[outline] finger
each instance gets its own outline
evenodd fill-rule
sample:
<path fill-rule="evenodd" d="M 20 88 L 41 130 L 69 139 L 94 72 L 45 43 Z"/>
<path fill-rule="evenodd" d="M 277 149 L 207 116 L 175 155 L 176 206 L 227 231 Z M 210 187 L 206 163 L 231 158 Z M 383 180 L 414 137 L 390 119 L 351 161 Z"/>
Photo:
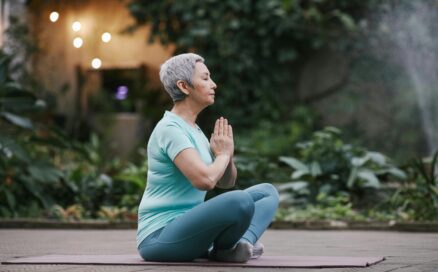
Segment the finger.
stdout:
<path fill-rule="evenodd" d="M 221 117 L 219 123 L 219 135 L 222 136 L 223 134 L 224 129 L 223 126 L 223 117 Z"/>
<path fill-rule="evenodd" d="M 228 136 L 232 138 L 233 138 L 233 133 L 232 126 L 230 125 L 228 125 Z"/>
<path fill-rule="evenodd" d="M 216 135 L 218 135 L 219 129 L 219 119 L 217 119 L 215 123 L 214 132 L 212 132 Z"/>
<path fill-rule="evenodd" d="M 227 136 L 228 136 L 228 120 L 226 119 L 224 119 L 224 135 Z"/>

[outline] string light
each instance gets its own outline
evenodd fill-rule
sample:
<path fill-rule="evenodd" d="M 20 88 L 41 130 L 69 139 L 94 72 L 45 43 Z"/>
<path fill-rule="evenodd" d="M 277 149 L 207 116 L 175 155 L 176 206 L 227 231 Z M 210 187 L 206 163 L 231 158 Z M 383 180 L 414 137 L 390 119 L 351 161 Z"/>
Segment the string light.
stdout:
<path fill-rule="evenodd" d="M 110 33 L 108 32 L 106 32 L 102 34 L 101 38 L 103 42 L 107 43 L 112 40 L 110 39 L 112 38 Z"/>
<path fill-rule="evenodd" d="M 78 32 L 81 28 L 81 23 L 79 21 L 75 21 L 72 25 L 72 27 L 73 31 Z"/>
<path fill-rule="evenodd" d="M 51 11 L 49 18 L 50 16 L 50 21 L 52 22 L 56 22 L 59 18 L 59 13 L 55 11 L 53 11 L 52 13 Z"/>
<path fill-rule="evenodd" d="M 73 44 L 75 48 L 79 48 L 82 47 L 83 43 L 83 42 L 82 38 L 78 37 L 77 37 L 73 40 Z"/>
<path fill-rule="evenodd" d="M 91 63 L 91 66 L 95 69 L 99 69 L 101 67 L 102 63 L 100 59 L 98 58 L 94 58 Z"/>

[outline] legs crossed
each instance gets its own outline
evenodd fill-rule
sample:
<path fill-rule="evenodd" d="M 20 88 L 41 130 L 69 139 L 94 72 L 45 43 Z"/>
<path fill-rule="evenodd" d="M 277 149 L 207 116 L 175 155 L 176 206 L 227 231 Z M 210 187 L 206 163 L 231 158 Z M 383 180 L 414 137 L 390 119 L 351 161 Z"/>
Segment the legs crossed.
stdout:
<path fill-rule="evenodd" d="M 190 261 L 203 255 L 209 248 L 213 244 L 216 249 L 231 249 L 241 238 L 253 244 L 259 239 L 271 221 L 278 205 L 278 194 L 275 188 L 270 184 L 265 183 L 254 186 L 242 191 L 238 190 L 225 193 L 200 204 L 171 222 L 151 239 L 146 238 L 139 248 L 140 255 L 146 260 L 155 261 Z"/>

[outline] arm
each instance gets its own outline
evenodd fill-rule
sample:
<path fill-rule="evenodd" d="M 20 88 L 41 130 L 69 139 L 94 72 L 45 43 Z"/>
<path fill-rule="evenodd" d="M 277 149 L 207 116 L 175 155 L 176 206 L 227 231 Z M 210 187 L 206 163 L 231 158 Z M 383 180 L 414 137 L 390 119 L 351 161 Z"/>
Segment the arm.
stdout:
<path fill-rule="evenodd" d="M 223 189 L 229 189 L 233 187 L 234 187 L 237 175 L 237 170 L 233 160 L 234 148 L 233 131 L 232 126 L 228 124 L 228 119 L 224 119 L 222 120 L 224 127 L 228 127 L 228 135 L 231 139 L 233 143 L 233 149 L 231 155 L 231 157 L 223 176 L 222 177 L 216 185 L 216 187 Z M 216 131 L 216 127 L 215 125 L 215 129 Z"/>
<path fill-rule="evenodd" d="M 174 162 L 178 168 L 191 182 L 193 186 L 201 190 L 212 190 L 223 176 L 231 160 L 234 149 L 234 144 L 232 136 L 232 128 L 228 124 L 226 118 L 225 121 L 222 117 L 216 121 L 214 131 L 210 140 L 210 147 L 215 156 L 215 160 L 212 164 L 207 166 L 201 159 L 196 150 L 192 148 L 188 148 L 182 151 L 175 157 Z"/>
<path fill-rule="evenodd" d="M 216 183 L 216 187 L 223 189 L 229 189 L 235 186 L 235 182 L 237 177 L 237 171 L 233 158 L 231 158 L 226 169 L 224 174 L 217 184 Z"/>
<path fill-rule="evenodd" d="M 175 158 L 174 163 L 178 168 L 187 178 L 191 182 L 193 186 L 201 190 L 210 190 L 214 188 L 219 180 L 223 176 L 228 164 L 230 160 L 230 156 L 227 154 L 222 154 L 216 157 L 215 161 L 211 164 L 207 166 L 201 159 L 199 155 L 196 150 L 192 148 L 188 148 L 180 152 Z"/>

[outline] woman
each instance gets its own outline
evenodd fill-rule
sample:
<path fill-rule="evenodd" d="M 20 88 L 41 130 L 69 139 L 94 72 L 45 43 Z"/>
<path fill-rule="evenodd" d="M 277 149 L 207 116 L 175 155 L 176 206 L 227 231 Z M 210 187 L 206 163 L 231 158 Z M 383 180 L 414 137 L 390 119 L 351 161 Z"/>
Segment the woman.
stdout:
<path fill-rule="evenodd" d="M 234 146 L 232 126 L 222 117 L 216 121 L 214 129 L 209 142 L 196 123 L 197 116 L 205 108 L 214 103 L 216 86 L 212 79 L 202 57 L 191 53 L 173 56 L 161 66 L 160 77 L 165 89 L 174 101 L 174 105 L 171 111 L 166 111 L 163 117 L 153 130 L 148 143 L 148 183 L 139 207 L 137 242 L 139 252 L 143 259 L 150 261 L 187 261 L 206 256 L 217 261 L 234 262 L 245 262 L 252 258 L 258 258 L 263 252 L 263 245 L 257 242 L 270 223 L 278 206 L 278 193 L 271 184 L 260 184 L 244 190 L 237 190 L 225 193 L 204 202 L 206 191 L 215 188 L 232 188 L 235 183 L 237 171 L 233 161 Z"/>

